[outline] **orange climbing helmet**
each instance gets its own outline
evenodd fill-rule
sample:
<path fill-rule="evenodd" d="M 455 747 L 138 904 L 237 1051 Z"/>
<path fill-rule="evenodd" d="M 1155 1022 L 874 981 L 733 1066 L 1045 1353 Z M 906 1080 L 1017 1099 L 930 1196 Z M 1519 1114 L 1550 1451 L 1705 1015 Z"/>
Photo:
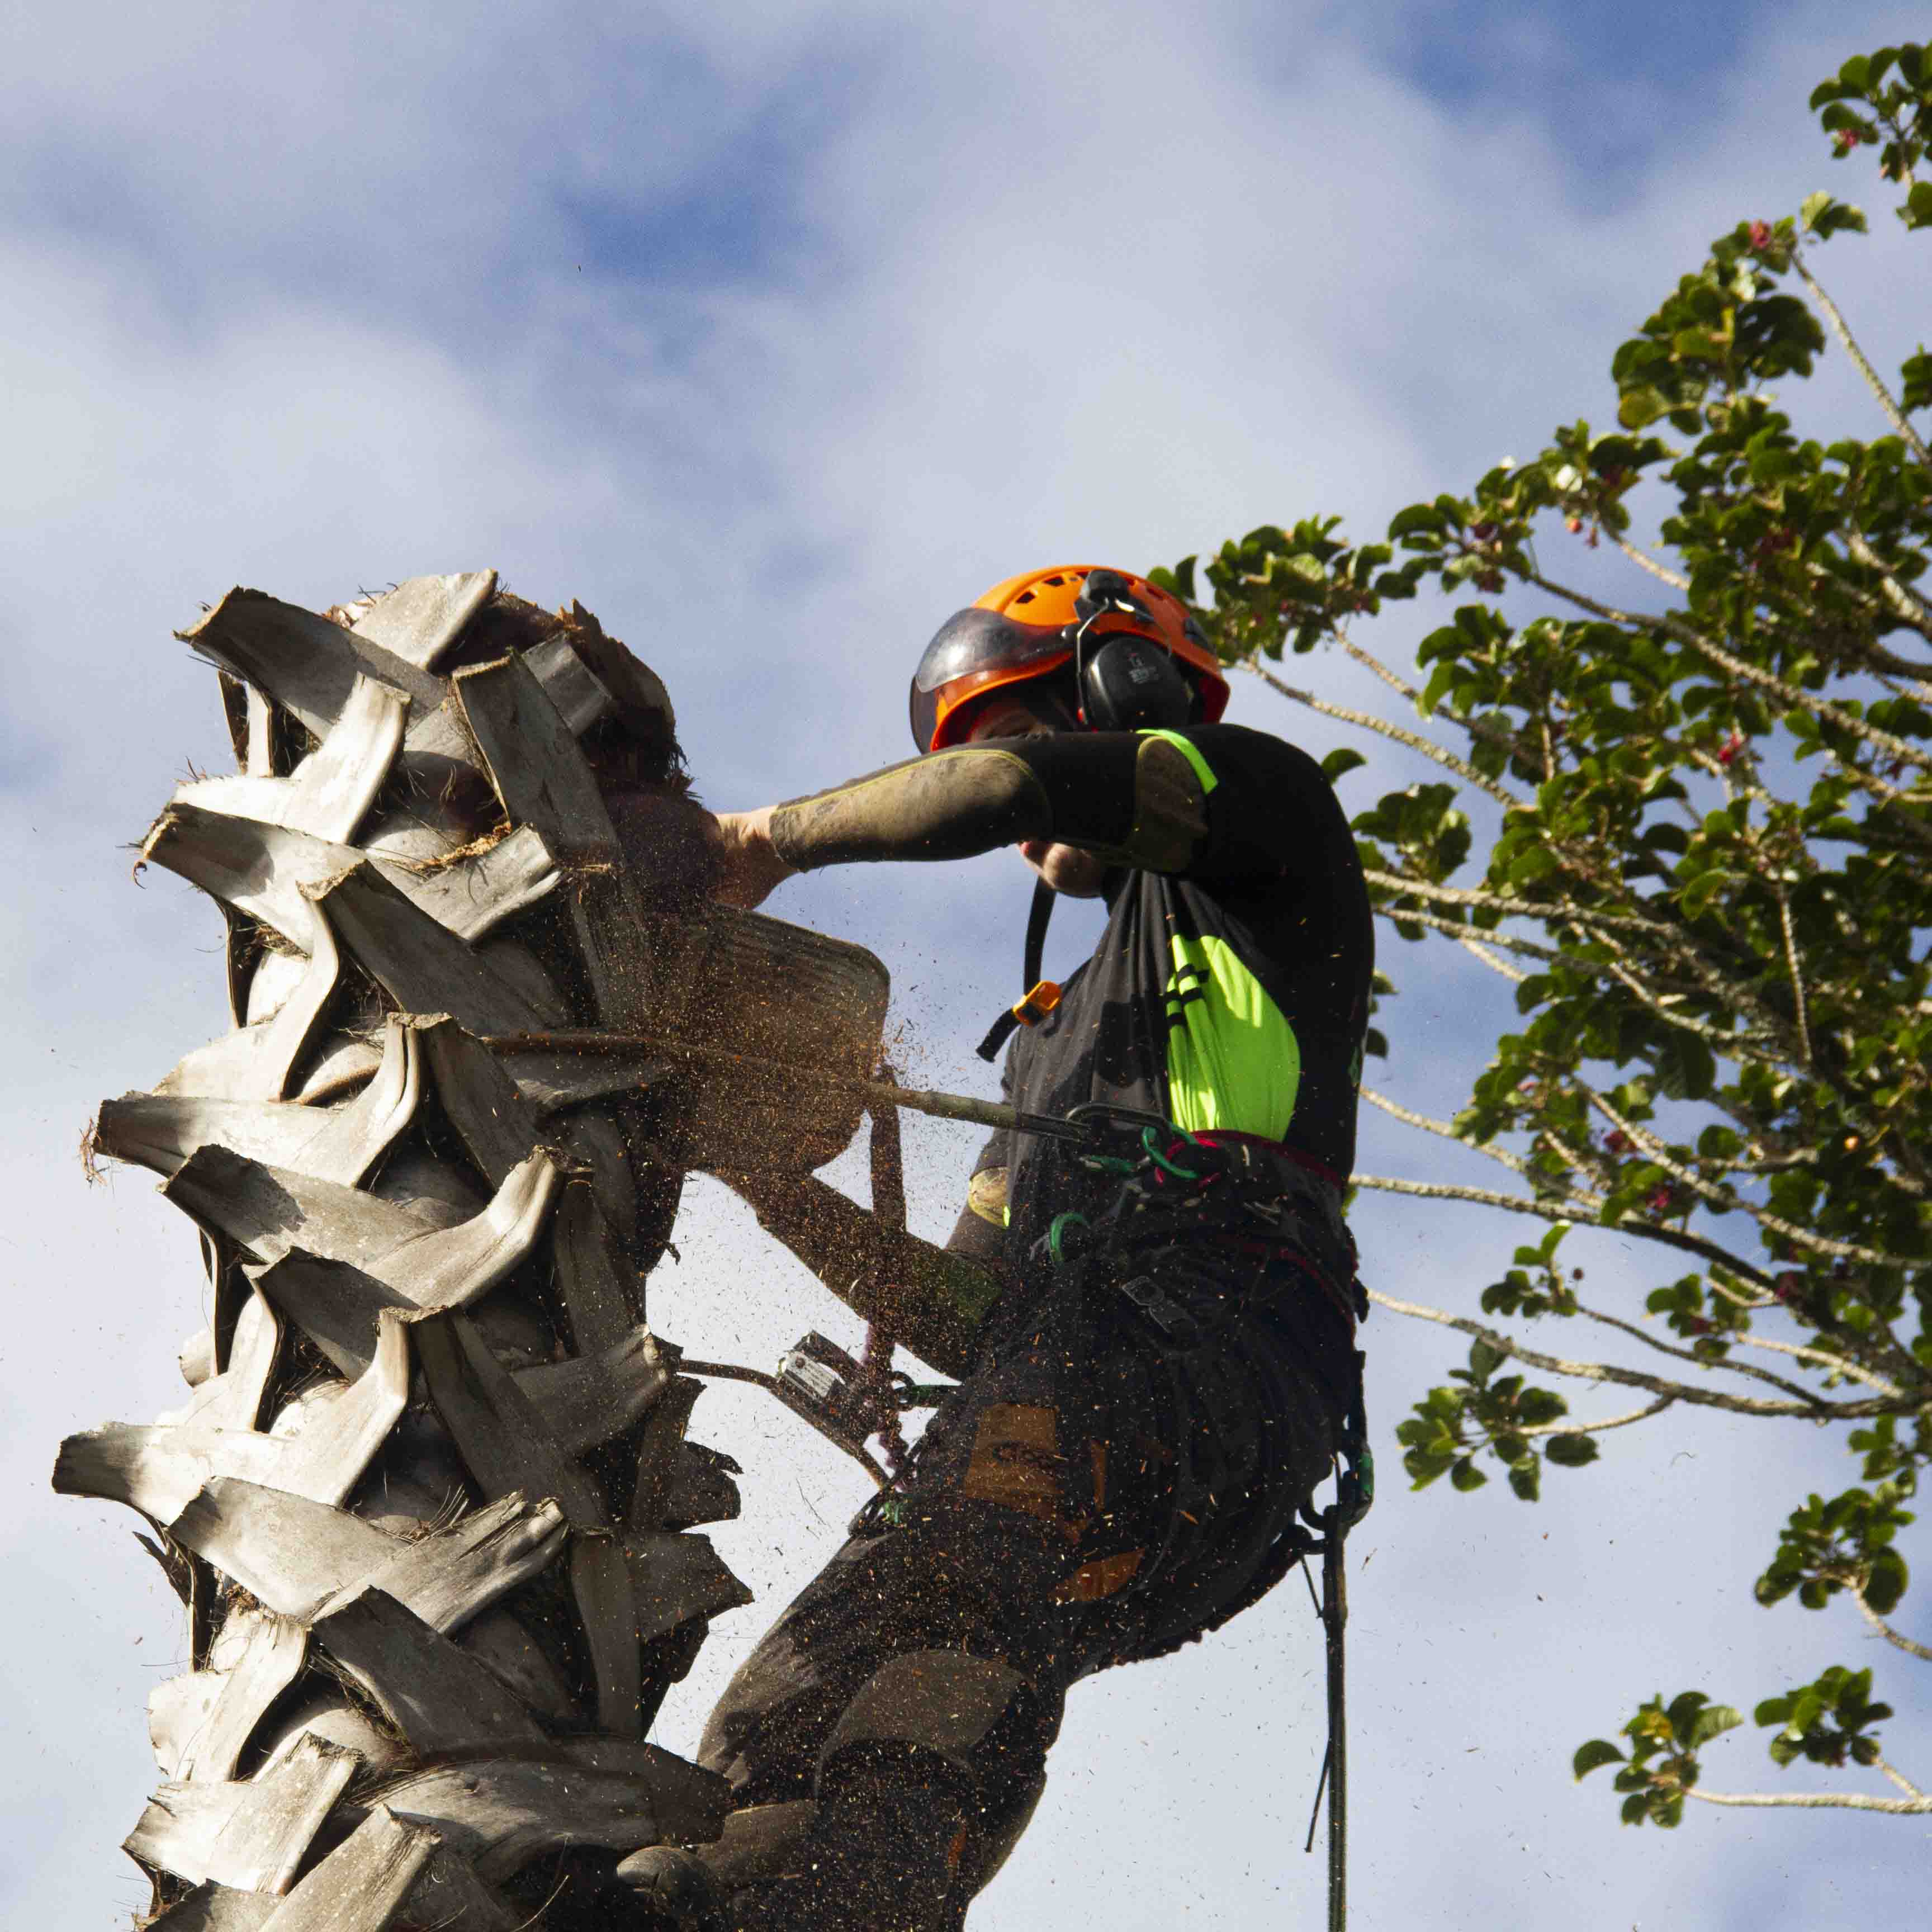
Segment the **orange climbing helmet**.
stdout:
<path fill-rule="evenodd" d="M 1132 682 L 1144 682 L 1149 669 L 1172 682 L 1158 658 L 1162 653 L 1184 687 L 1191 718 L 1171 721 L 1216 722 L 1225 710 L 1229 692 L 1215 654 L 1196 620 L 1178 598 L 1136 574 L 1096 566 L 1073 566 L 1036 570 L 1005 580 L 946 621 L 927 648 L 912 681 L 910 704 L 912 732 L 922 753 L 961 742 L 978 700 L 999 688 L 1048 677 L 1071 665 L 1083 724 L 1108 729 L 1123 722 L 1108 700 L 1121 671 Z M 1098 650 L 1107 638 L 1138 641 L 1110 655 Z"/>

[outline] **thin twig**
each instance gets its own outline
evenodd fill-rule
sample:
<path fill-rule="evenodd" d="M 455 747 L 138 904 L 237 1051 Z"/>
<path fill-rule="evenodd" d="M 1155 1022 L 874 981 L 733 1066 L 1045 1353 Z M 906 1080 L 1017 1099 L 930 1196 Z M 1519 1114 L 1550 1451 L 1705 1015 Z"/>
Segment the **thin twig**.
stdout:
<path fill-rule="evenodd" d="M 1366 1085 L 1359 1089 L 1360 1097 L 1402 1122 L 1462 1145 L 1522 1175 L 1528 1172 L 1528 1164 L 1522 1156 L 1489 1143 L 1480 1143 L 1457 1132 L 1452 1124 L 1416 1112 Z"/>
<path fill-rule="evenodd" d="M 1788 892 L 1781 880 L 1774 882 L 1772 890 L 1778 904 L 1787 967 L 1790 975 L 1795 1007 L 1795 1018 L 1803 1062 L 1808 1070 L 1814 1062 L 1808 1022 L 1807 997 L 1796 948 Z"/>
<path fill-rule="evenodd" d="M 1901 1815 L 1932 1812 L 1932 1797 L 1892 1799 L 1858 1794 L 1729 1794 L 1713 1792 L 1693 1787 L 1682 1790 L 1681 1795 L 1704 1802 L 1724 1806 L 1811 1808 L 1845 1808 Z"/>
<path fill-rule="evenodd" d="M 1862 1587 L 1856 1585 L 1850 1591 L 1859 1611 L 1870 1624 L 1887 1642 L 1909 1654 L 1922 1660 L 1932 1661 L 1932 1648 L 1910 1639 L 1891 1627 L 1869 1604 Z"/>
<path fill-rule="evenodd" d="M 1518 1427 L 1510 1432 L 1526 1437 L 1570 1432 L 1591 1434 L 1636 1423 L 1660 1413 L 1674 1405 L 1678 1397 L 1666 1394 L 1640 1408 L 1600 1420 L 1584 1420 L 1568 1417 L 1551 1423 Z"/>
<path fill-rule="evenodd" d="M 1437 1323 L 1481 1339 L 1502 1356 L 1520 1360 L 1528 1366 L 1577 1378 L 1632 1386 L 1690 1404 L 1765 1417 L 1791 1417 L 1815 1420 L 1842 1420 L 1912 1412 L 1923 1406 L 1921 1399 L 1865 1399 L 1836 1403 L 1815 1399 L 1803 1402 L 1777 1402 L 1681 1384 L 1614 1364 L 1575 1361 L 1529 1349 L 1509 1336 L 1468 1318 L 1394 1298 L 1370 1288 L 1370 1300 L 1397 1313 Z"/>
<path fill-rule="evenodd" d="M 1740 1332 L 1726 1337 L 1735 1345 L 1744 1345 L 1777 1352 L 1818 1364 L 1833 1373 L 1857 1381 L 1886 1394 L 1902 1396 L 1906 1393 L 1900 1385 L 1870 1369 L 1828 1351 Z M 1763 1300 L 1749 1300 L 1724 1290 L 1714 1280 L 1712 1288 L 1740 1306 L 1760 1309 L 1768 1304 Z"/>
<path fill-rule="evenodd" d="M 1845 540 L 1852 559 L 1874 572 L 1879 578 L 1879 597 L 1901 621 L 1923 636 L 1932 640 L 1932 611 L 1888 571 L 1882 559 L 1858 530 L 1853 529 L 1847 532 Z M 1914 694 L 1932 699 L 1932 688 L 1914 676 L 1918 668 L 1906 660 L 1895 660 L 1895 666 L 1901 676 L 1912 676 Z"/>
<path fill-rule="evenodd" d="M 1474 785 L 1506 806 L 1522 806 L 1526 802 L 1426 737 L 1371 714 L 1338 706 L 1288 683 L 1251 658 L 1245 667 L 1281 695 L 1324 715 L 1379 734 L 1418 752 Z"/>
<path fill-rule="evenodd" d="M 1663 565 L 1619 535 L 1613 534 L 1612 539 L 1619 550 L 1640 568 L 1672 588 L 1684 592 L 1690 589 L 1689 580 Z"/>
<path fill-rule="evenodd" d="M 1810 272 L 1798 251 L 1792 250 L 1792 266 L 1820 306 L 1832 331 L 1876 399 L 1894 431 L 1910 448 L 1920 464 L 1932 468 L 1932 456 L 1880 377 L 1860 348 L 1837 305 Z"/>
<path fill-rule="evenodd" d="M 1577 1312 L 1589 1319 L 1618 1330 L 1658 1352 L 1708 1370 L 1724 1369 L 1776 1388 L 1798 1400 L 1812 1400 L 1812 1393 L 1802 1385 L 1750 1364 L 1722 1358 L 1708 1360 L 1691 1351 L 1666 1343 L 1624 1319 L 1577 1304 Z"/>

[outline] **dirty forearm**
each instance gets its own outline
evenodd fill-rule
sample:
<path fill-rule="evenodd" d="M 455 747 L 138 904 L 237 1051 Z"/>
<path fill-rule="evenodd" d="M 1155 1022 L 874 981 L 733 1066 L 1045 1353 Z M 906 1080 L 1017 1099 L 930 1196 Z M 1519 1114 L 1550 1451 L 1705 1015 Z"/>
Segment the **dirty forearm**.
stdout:
<path fill-rule="evenodd" d="M 867 1321 L 883 1325 L 916 1356 L 943 1374 L 963 1376 L 973 1364 L 977 1330 L 1001 1285 L 988 1271 L 921 1240 L 884 1228 L 870 1214 L 816 1178 L 760 1174 L 721 1176 L 752 1206 L 761 1227 L 779 1240 L 844 1302 Z"/>
<path fill-rule="evenodd" d="M 778 857 L 795 871 L 835 864 L 892 860 L 954 860 L 1050 833 L 1052 816 L 1046 793 L 1024 760 L 1001 749 L 986 746 L 946 751 L 896 766 L 830 791 L 777 806 L 772 816 L 771 837 Z"/>
<path fill-rule="evenodd" d="M 957 860 L 1028 840 L 1058 841 L 1099 854 L 1117 862 L 1165 872 L 1180 870 L 1193 858 L 1206 834 L 1203 790 L 1184 755 L 1160 740 L 1130 734 L 1069 734 L 994 741 L 939 752 L 773 810 L 770 838 L 778 858 L 793 871 L 864 861 Z"/>

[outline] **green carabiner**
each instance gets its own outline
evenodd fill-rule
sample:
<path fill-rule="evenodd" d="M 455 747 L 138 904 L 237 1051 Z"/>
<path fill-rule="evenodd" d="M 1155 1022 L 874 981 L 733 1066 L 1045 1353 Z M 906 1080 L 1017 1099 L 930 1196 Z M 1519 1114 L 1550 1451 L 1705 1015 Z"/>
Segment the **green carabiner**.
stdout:
<path fill-rule="evenodd" d="M 1147 1156 L 1163 1171 L 1180 1179 L 1193 1181 L 1204 1178 L 1200 1172 L 1184 1168 L 1168 1160 L 1160 1150 L 1157 1144 L 1156 1129 L 1148 1127 L 1142 1130 L 1142 1145 Z M 1183 1138 L 1191 1142 L 1194 1138 L 1182 1130 L 1177 1130 Z"/>
<path fill-rule="evenodd" d="M 1051 1224 L 1048 1232 L 1048 1244 L 1052 1261 L 1056 1267 L 1064 1266 L 1066 1259 L 1063 1250 L 1064 1230 L 1070 1224 L 1084 1228 L 1091 1228 L 1087 1217 L 1077 1211 L 1068 1210 L 1058 1215 Z"/>

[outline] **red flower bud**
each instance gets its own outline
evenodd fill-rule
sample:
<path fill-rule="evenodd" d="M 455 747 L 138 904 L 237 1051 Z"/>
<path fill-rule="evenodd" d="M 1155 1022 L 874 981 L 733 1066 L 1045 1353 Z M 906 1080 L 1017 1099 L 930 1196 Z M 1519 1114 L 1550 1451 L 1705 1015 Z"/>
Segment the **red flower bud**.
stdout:
<path fill-rule="evenodd" d="M 1583 527 L 1580 518 L 1572 515 L 1565 519 L 1566 529 L 1572 534 L 1580 532 Z"/>
<path fill-rule="evenodd" d="M 1629 1137 L 1621 1131 L 1612 1131 L 1606 1136 L 1604 1144 L 1607 1151 L 1619 1155 L 1629 1152 L 1633 1144 Z"/>
<path fill-rule="evenodd" d="M 1720 764 L 1728 766 L 1744 748 L 1745 740 L 1741 734 L 1733 732 L 1718 752 L 1717 756 Z"/>
<path fill-rule="evenodd" d="M 1769 247 L 1772 239 L 1772 231 L 1768 224 L 1760 219 L 1750 223 L 1748 232 L 1750 245 L 1754 252 L 1762 252 Z"/>
<path fill-rule="evenodd" d="M 1858 135 L 1854 129 L 1847 128 L 1838 130 L 1834 136 L 1834 147 L 1836 153 L 1840 156 L 1848 154 L 1858 141 Z"/>
<path fill-rule="evenodd" d="M 1684 1326 L 1687 1331 L 1694 1336 L 1703 1336 L 1712 1333 L 1714 1324 L 1708 1319 L 1699 1316 L 1685 1318 Z"/>
<path fill-rule="evenodd" d="M 1788 1304 L 1798 1298 L 1803 1290 L 1805 1277 L 1801 1271 L 1786 1270 L 1777 1276 L 1773 1283 L 1773 1294 L 1780 1302 Z"/>

